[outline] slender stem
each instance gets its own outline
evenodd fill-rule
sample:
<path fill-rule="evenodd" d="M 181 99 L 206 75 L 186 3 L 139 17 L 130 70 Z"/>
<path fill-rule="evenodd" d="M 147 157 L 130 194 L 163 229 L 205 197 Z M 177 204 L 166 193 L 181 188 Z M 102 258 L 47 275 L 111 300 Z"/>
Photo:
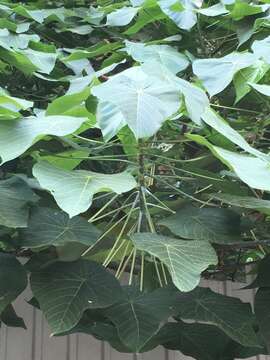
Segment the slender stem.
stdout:
<path fill-rule="evenodd" d="M 129 283 L 127 284 L 131 285 L 132 283 L 134 270 L 136 259 L 136 255 L 137 251 L 135 247 L 134 250 L 132 260 L 130 272 L 129 281 Z"/>
<path fill-rule="evenodd" d="M 140 291 L 143 291 L 144 279 L 144 261 L 145 255 L 144 251 L 142 251 L 141 256 L 141 262 L 140 277 Z"/>
<path fill-rule="evenodd" d="M 101 213 L 120 195 L 118 194 L 117 194 L 114 196 L 100 209 L 88 220 L 88 222 L 92 222 L 96 217 L 97 219 L 97 216 Z"/>
<path fill-rule="evenodd" d="M 210 103 L 211 106 L 219 108 L 227 109 L 232 110 L 245 112 L 257 114 L 260 114 L 260 112 L 252 110 L 246 109 L 235 107 L 233 107 L 221 105 Z"/>
<path fill-rule="evenodd" d="M 123 254 L 121 259 L 117 270 L 115 276 L 117 277 L 121 269 L 123 263 L 124 263 L 127 252 L 129 245 L 129 243 L 127 243 Z"/>
<path fill-rule="evenodd" d="M 104 214 L 103 215 L 93 219 L 91 219 L 91 222 L 95 222 L 100 220 L 110 215 L 111 215 L 120 210 L 122 210 L 132 205 L 132 201 L 131 203 L 124 205 L 116 209 L 110 211 Z M 89 221 L 90 223 L 90 220 Z"/>
<path fill-rule="evenodd" d="M 131 210 L 130 210 L 121 230 L 119 233 L 115 242 L 109 253 L 103 263 L 103 266 L 107 266 L 109 263 L 111 259 L 111 257 L 115 250 L 125 230 L 131 216 L 131 215 L 135 209 L 135 207 L 137 203 L 139 195 L 140 194 L 138 194 L 135 199 L 132 205 Z"/>
<path fill-rule="evenodd" d="M 122 268 L 119 272 L 117 276 L 117 277 L 119 280 L 125 270 L 132 256 L 134 251 L 135 251 L 135 248 L 133 248 L 129 255 L 124 263 L 123 267 Z"/>

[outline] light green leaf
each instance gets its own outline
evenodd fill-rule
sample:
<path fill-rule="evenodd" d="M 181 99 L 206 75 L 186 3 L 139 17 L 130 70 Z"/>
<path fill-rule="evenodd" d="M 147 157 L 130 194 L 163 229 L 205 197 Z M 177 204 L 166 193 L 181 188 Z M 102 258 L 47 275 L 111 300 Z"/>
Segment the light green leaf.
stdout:
<path fill-rule="evenodd" d="M 89 246 L 94 244 L 100 235 L 101 233 L 98 229 L 84 218 L 78 216 L 70 219 L 66 213 L 51 208 L 39 207 L 32 210 L 27 229 L 21 231 L 20 244 L 22 247 L 33 248 L 37 248 L 45 246 L 61 246 L 67 243 L 80 243 Z"/>
<path fill-rule="evenodd" d="M 42 73 L 49 74 L 50 74 L 54 67 L 56 62 L 57 57 L 57 53 L 56 52 L 40 51 L 34 49 L 28 48 L 29 49 L 22 50 L 19 52 L 23 55 L 38 69 L 36 70 Z"/>
<path fill-rule="evenodd" d="M 27 286 L 27 276 L 26 272 L 24 268 L 15 257 L 14 255 L 0 253 L 0 315 L 10 303 L 14 301 Z"/>
<path fill-rule="evenodd" d="M 180 29 L 189 30 L 196 24 L 197 20 L 196 9 L 197 9 L 196 2 L 191 0 L 159 0 L 158 3 L 163 12 L 176 23 L 176 24 Z"/>
<path fill-rule="evenodd" d="M 149 76 L 143 71 L 141 67 L 134 67 L 112 77 L 106 82 L 92 88 L 93 95 L 97 96 L 100 101 L 111 103 L 118 107 L 128 125 L 133 132 L 136 138 L 143 138 L 152 136 L 158 131 L 164 121 L 175 113 L 179 107 L 179 94 L 174 87 L 167 82 L 157 77 Z"/>
<path fill-rule="evenodd" d="M 269 8 L 269 4 L 261 5 L 253 5 L 251 2 L 250 4 L 243 1 L 236 0 L 230 12 L 230 16 L 235 20 L 237 21 L 242 19 L 245 17 L 257 14 L 264 12 Z"/>
<path fill-rule="evenodd" d="M 122 113 L 118 108 L 117 106 L 111 103 L 107 102 L 99 102 L 97 109 L 96 117 L 97 119 L 97 123 L 100 128 L 102 132 L 103 137 L 105 141 L 108 141 L 113 137 L 118 134 L 118 133 L 126 124 L 126 122 Z"/>
<path fill-rule="evenodd" d="M 254 331 L 253 326 L 254 317 L 253 316 L 250 303 L 244 303 L 239 299 L 219 294 L 214 292 L 208 288 L 203 288 L 199 287 L 189 293 L 184 294 L 180 298 L 176 308 L 179 312 L 178 316 L 183 319 L 193 319 L 191 320 L 206 322 L 215 325 L 227 334 L 231 338 L 237 342 L 245 346 L 259 346 L 257 337 Z"/>
<path fill-rule="evenodd" d="M 212 247 L 208 242 L 192 240 L 182 240 L 150 233 L 138 233 L 131 236 L 131 238 L 135 245 L 139 250 L 143 250 L 156 257 L 166 265 L 172 277 L 173 282 L 178 289 L 182 291 L 190 291 L 196 287 L 200 280 L 200 273 L 209 267 L 207 266 L 217 264 L 218 259 L 214 249 Z"/>
<path fill-rule="evenodd" d="M 38 161 L 45 161 L 49 163 L 54 166 L 65 169 L 66 170 L 72 170 L 79 165 L 82 161 L 87 159 L 89 155 L 91 149 L 87 148 L 82 148 L 82 150 L 68 150 L 64 152 L 58 153 L 54 155 L 41 155 L 37 152 L 34 152 L 30 155 Z"/>
<path fill-rule="evenodd" d="M 270 190 L 269 182 L 270 180 L 270 164 L 267 160 L 267 154 L 263 159 L 252 156 L 245 155 L 234 152 L 215 146 L 214 146 L 203 137 L 195 134 L 187 134 L 186 136 L 196 142 L 204 146 L 208 147 L 213 154 L 215 156 L 236 173 L 241 180 L 247 184 L 252 188 L 264 190 Z"/>
<path fill-rule="evenodd" d="M 204 91 L 198 87 L 191 83 L 174 75 L 170 70 L 156 61 L 143 63 L 142 67 L 143 71 L 152 76 L 158 77 L 167 82 L 178 91 L 182 94 L 184 98 L 185 104 L 189 117 L 198 125 L 202 125 L 201 116 L 209 105 L 209 100 Z"/>
<path fill-rule="evenodd" d="M 90 89 L 91 88 L 87 87 L 82 91 L 74 94 L 67 94 L 63 96 L 56 98 L 53 102 L 49 104 L 47 109 L 46 111 L 46 115 L 64 115 L 72 109 L 81 106 L 89 96 L 90 94 Z"/>
<path fill-rule="evenodd" d="M 139 10 L 139 8 L 127 7 L 122 7 L 122 8 L 115 11 L 107 15 L 107 20 L 106 25 L 109 26 L 124 26 L 129 24 L 133 19 L 135 17 Z"/>
<path fill-rule="evenodd" d="M 0 196 L 1 200 L 0 213 L 0 225 L 8 227 L 19 228 L 27 226 L 29 209 L 28 204 L 34 203 L 38 200 L 38 196 L 32 191 L 24 181 L 17 177 L 13 177 L 6 180 L 0 180 Z"/>
<path fill-rule="evenodd" d="M 114 174 L 104 174 L 82 170 L 69 171 L 55 167 L 46 162 L 41 162 L 34 165 L 33 170 L 33 174 L 37 179 L 43 188 L 51 192 L 60 208 L 61 208 L 72 217 L 86 211 L 91 205 L 94 194 L 98 192 L 114 191 L 119 194 L 132 190 L 137 184 L 134 178 L 129 173 L 125 172 Z"/>
<path fill-rule="evenodd" d="M 34 34 L 18 34 L 20 35 L 10 33 L 7 29 L 0 29 L 0 46 L 8 50 L 14 50 L 25 49 L 27 48 L 30 41 L 34 41 L 38 42 L 40 39 L 38 35 Z"/>
<path fill-rule="evenodd" d="M 71 117 L 69 116 L 41 116 L 25 118 L 19 120 L 0 122 L 0 156 L 2 160 L 2 164 L 19 156 L 25 152 L 32 144 L 38 140 L 38 137 L 46 135 L 63 136 L 70 134 L 77 130 L 82 125 L 86 118 Z"/>
<path fill-rule="evenodd" d="M 37 272 L 33 272 L 31 276 L 31 286 L 33 293 L 39 304 L 50 326 L 54 335 L 69 330 L 77 324 L 82 316 L 84 311 L 89 308 L 100 308 L 107 307 L 118 301 L 122 294 L 121 288 L 119 283 L 113 275 L 99 264 L 86 260 L 81 260 L 74 262 L 58 262 Z"/>
<path fill-rule="evenodd" d="M 203 15 L 213 17 L 217 16 L 222 15 L 228 14 L 229 12 L 226 8 L 223 3 L 218 3 L 214 5 L 206 8 L 199 9 L 197 12 Z"/>
<path fill-rule="evenodd" d="M 159 224 L 165 226 L 170 229 L 171 232 L 178 236 L 188 239 L 208 241 L 215 243 L 231 243 L 240 237 L 240 216 L 229 209 L 215 208 L 200 208 L 190 205 L 186 205 L 178 210 L 175 214 L 160 221 Z"/>
<path fill-rule="evenodd" d="M 262 157 L 260 158 L 266 159 L 268 156 L 262 153 L 258 150 L 249 145 L 245 139 L 235 130 L 222 118 L 220 117 L 218 113 L 217 113 L 209 107 L 208 107 L 202 116 L 202 120 L 232 142 L 237 145 L 245 151 L 255 156 Z"/>
<path fill-rule="evenodd" d="M 266 96 L 270 96 L 270 85 L 257 84 L 250 82 L 252 83 L 249 83 L 250 86 L 260 93 Z"/>
<path fill-rule="evenodd" d="M 15 119 L 21 116 L 22 115 L 18 112 L 21 110 L 25 110 L 33 106 L 33 102 L 23 99 L 15 97 L 10 96 L 7 92 L 0 88 L 0 120 L 8 120 Z"/>
<path fill-rule="evenodd" d="M 141 43 L 137 43 L 128 41 L 125 42 L 126 47 L 124 50 L 135 60 L 141 63 L 144 63 L 148 61 L 157 61 L 165 67 L 170 71 L 175 74 L 186 69 L 189 65 L 189 61 L 187 57 L 181 53 L 171 46 L 167 45 L 149 45 Z"/>
<path fill-rule="evenodd" d="M 236 96 L 235 103 L 242 99 L 245 95 L 249 93 L 251 89 L 251 84 L 249 83 L 256 83 L 262 79 L 269 69 L 269 65 L 264 62 L 264 61 L 259 60 L 252 66 L 241 70 L 235 75 L 233 80 L 236 92 Z"/>
<path fill-rule="evenodd" d="M 255 157 L 240 154 L 233 152 L 214 146 L 213 148 L 216 153 L 228 166 L 232 168 L 242 181 L 249 185 L 252 188 L 269 191 L 270 189 L 270 162 L 262 160 L 262 159 Z"/>
<path fill-rule="evenodd" d="M 217 94 L 223 90 L 230 84 L 233 79 L 234 75 L 240 70 L 248 67 L 254 64 L 257 58 L 252 54 L 248 53 L 238 53 L 234 52 L 221 58 L 201 59 L 193 61 L 193 71 L 196 76 L 201 80 L 204 86 L 208 92 L 211 96 Z"/>
<path fill-rule="evenodd" d="M 269 64 L 270 64 L 270 35 L 262 40 L 257 40 L 253 42 L 252 47 L 251 45 L 252 50 L 257 57 L 261 58 Z"/>

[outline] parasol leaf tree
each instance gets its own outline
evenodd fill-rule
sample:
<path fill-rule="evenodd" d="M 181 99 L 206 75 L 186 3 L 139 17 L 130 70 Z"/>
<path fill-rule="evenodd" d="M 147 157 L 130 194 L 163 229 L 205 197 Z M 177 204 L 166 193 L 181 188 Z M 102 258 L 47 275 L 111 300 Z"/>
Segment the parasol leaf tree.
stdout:
<path fill-rule="evenodd" d="M 29 285 L 34 295 L 29 304 L 42 310 L 55 337 L 81 332 L 107 342 L 120 352 L 133 353 L 147 352 L 160 345 L 200 360 L 247 358 L 261 354 L 270 354 L 270 283 L 269 278 L 270 216 L 270 6 L 268 1 L 235 0 L 206 2 L 191 0 L 88 0 L 16 1 L 0 1 L 0 320 L 5 325 L 26 328 L 23 319 L 17 315 L 13 302 Z M 202 287 L 203 281 L 237 281 L 246 283 L 244 289 L 256 288 L 255 306 L 226 295 L 221 295 Z M 256 280 L 248 282 L 251 262 Z"/>

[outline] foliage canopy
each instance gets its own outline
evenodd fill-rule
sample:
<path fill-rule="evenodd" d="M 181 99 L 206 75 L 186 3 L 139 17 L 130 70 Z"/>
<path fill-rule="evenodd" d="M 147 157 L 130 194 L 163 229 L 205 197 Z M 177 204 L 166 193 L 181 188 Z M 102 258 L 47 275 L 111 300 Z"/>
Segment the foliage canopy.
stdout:
<path fill-rule="evenodd" d="M 25 289 L 29 280 L 33 295 L 30 304 L 41 309 L 48 321 L 54 336 L 82 332 L 108 342 L 120 352 L 146 352 L 160 345 L 183 353 L 199 360 L 230 360 L 270 353 L 270 242 L 269 238 L 270 192 L 269 122 L 270 112 L 270 1 L 216 0 L 205 2 L 198 0 L 120 0 L 6 1 L 0 2 L 0 278 L 0 321 L 9 326 L 25 326 L 23 320 L 16 315 L 12 303 Z M 248 282 L 249 263 L 255 263 L 251 273 L 257 277 L 247 288 L 258 288 L 254 307 L 233 297 L 218 294 L 199 285 L 201 278 L 217 281 L 229 280 Z"/>

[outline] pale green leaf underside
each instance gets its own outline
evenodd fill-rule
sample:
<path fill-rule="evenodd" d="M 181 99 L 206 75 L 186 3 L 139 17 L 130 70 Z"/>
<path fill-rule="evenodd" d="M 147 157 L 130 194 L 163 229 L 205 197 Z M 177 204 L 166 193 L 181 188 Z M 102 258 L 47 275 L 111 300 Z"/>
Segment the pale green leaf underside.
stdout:
<path fill-rule="evenodd" d="M 14 159 L 22 154 L 36 141 L 38 137 L 46 135 L 63 136 L 70 134 L 77 130 L 85 120 L 85 118 L 80 118 L 65 116 L 53 116 L 41 117 L 34 117 L 24 118 L 19 120 L 9 121 L 4 121 L 0 122 L 0 156 L 2 160 L 2 164 L 13 159 Z"/>
<path fill-rule="evenodd" d="M 173 282 L 178 289 L 182 291 L 190 291 L 197 286 L 200 280 L 200 273 L 209 267 L 207 266 L 217 264 L 218 259 L 216 254 L 210 243 L 194 240 L 182 240 L 150 233 L 138 233 L 131 236 L 132 240 L 137 248 L 147 252 L 156 257 L 166 265 L 172 277 Z"/>
<path fill-rule="evenodd" d="M 39 182 L 42 188 L 48 190 L 54 197 L 59 206 L 72 217 L 86 211 L 91 205 L 94 194 L 98 192 L 112 191 L 120 194 L 128 191 L 132 189 L 137 185 L 135 180 L 129 173 L 125 172 L 114 174 L 105 174 L 82 170 L 69 171 L 55 167 L 48 163 L 42 161 L 34 165 L 33 170 L 33 174 Z"/>
<path fill-rule="evenodd" d="M 169 82 L 162 80 L 158 77 L 148 75 L 143 71 L 141 67 L 134 67 L 112 77 L 104 83 L 97 86 L 93 87 L 92 92 L 101 102 L 109 102 L 116 106 L 122 114 L 124 119 L 134 134 L 136 138 L 144 138 L 154 135 L 159 129 L 164 121 L 178 110 L 180 103 L 180 94 Z"/>

